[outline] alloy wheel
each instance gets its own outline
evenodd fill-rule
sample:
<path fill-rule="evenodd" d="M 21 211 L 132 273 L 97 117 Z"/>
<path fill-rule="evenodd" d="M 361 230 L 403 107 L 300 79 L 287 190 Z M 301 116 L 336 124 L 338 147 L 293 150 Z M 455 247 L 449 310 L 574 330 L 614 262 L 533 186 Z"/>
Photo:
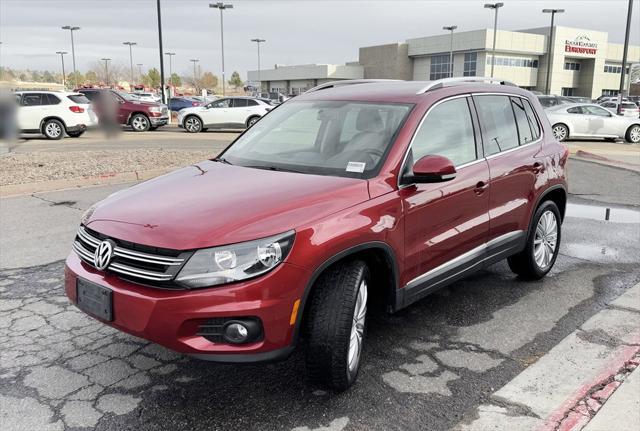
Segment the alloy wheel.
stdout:
<path fill-rule="evenodd" d="M 56 138 L 60 136 L 62 132 L 60 125 L 54 122 L 50 123 L 45 126 L 46 135 L 52 138 Z"/>
<path fill-rule="evenodd" d="M 367 302 L 368 294 L 366 281 L 362 280 L 358 289 L 356 302 L 353 315 L 348 354 L 348 366 L 350 373 L 357 369 L 359 363 L 362 350 L 366 315 L 367 309 Z"/>
<path fill-rule="evenodd" d="M 148 126 L 148 120 L 143 116 L 138 116 L 133 119 L 132 123 L 132 127 L 137 130 L 145 130 Z"/>
<path fill-rule="evenodd" d="M 189 117 L 185 122 L 184 127 L 190 132 L 198 132 L 200 128 L 200 122 L 197 118 L 193 117 Z"/>
<path fill-rule="evenodd" d="M 565 126 L 561 125 L 557 125 L 553 127 L 553 134 L 555 138 L 559 141 L 563 141 L 567 136 L 567 130 Z"/>
<path fill-rule="evenodd" d="M 544 270 L 549 267 L 554 257 L 557 250 L 558 224 L 555 214 L 551 211 L 546 211 L 541 216 L 536 227 L 535 235 L 533 244 L 534 250 L 534 257 L 536 264 L 540 269 Z"/>
<path fill-rule="evenodd" d="M 633 143 L 639 143 L 640 141 L 640 126 L 634 126 L 629 132 L 630 141 Z"/>

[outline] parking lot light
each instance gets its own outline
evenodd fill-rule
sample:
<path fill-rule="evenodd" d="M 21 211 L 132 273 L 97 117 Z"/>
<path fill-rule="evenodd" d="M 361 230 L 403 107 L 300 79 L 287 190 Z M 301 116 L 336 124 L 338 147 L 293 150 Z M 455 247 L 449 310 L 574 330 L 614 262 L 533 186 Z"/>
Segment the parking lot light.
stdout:
<path fill-rule="evenodd" d="M 261 81 L 260 72 L 261 68 L 260 61 L 260 43 L 266 42 L 266 39 L 255 38 L 250 40 L 256 43 L 257 45 L 258 65 L 258 80 L 260 83 L 260 87 L 261 85 Z M 262 89 L 261 87 L 260 90 Z"/>
<path fill-rule="evenodd" d="M 81 29 L 77 26 L 70 26 L 68 25 L 66 26 L 61 27 L 61 29 L 70 31 L 71 39 L 72 56 L 72 60 L 74 76 L 74 85 L 77 89 L 78 86 L 77 77 L 76 65 L 75 56 L 75 52 L 74 39 L 73 32 Z"/>
<path fill-rule="evenodd" d="M 223 14 L 224 9 L 232 9 L 234 5 L 230 4 L 224 4 L 223 2 L 219 2 L 214 4 L 209 4 L 209 8 L 215 8 L 220 10 L 220 22 L 221 44 L 222 68 L 222 88 L 223 96 L 225 96 L 225 75 L 224 52 L 224 47 Z"/>
<path fill-rule="evenodd" d="M 134 42 L 127 41 L 122 43 L 129 46 L 130 56 L 130 64 L 131 82 L 130 86 L 131 88 L 134 84 L 135 80 L 134 75 L 133 65 L 132 54 L 132 46 L 137 45 L 137 44 L 138 43 Z"/>
<path fill-rule="evenodd" d="M 173 87 L 172 70 L 172 56 L 176 55 L 176 53 L 174 52 L 165 52 L 165 56 L 166 54 L 169 58 L 169 69 L 170 74 L 169 79 L 170 85 Z"/>
<path fill-rule="evenodd" d="M 548 38 L 547 59 L 546 81 L 545 88 L 545 94 L 550 94 L 550 73 L 552 58 L 552 43 L 554 23 L 554 18 L 556 13 L 563 13 L 566 11 L 563 9 L 543 9 L 542 12 L 551 14 L 551 21 L 549 34 Z"/>
<path fill-rule="evenodd" d="M 491 71 L 491 77 L 494 77 L 495 56 L 496 48 L 496 40 L 498 24 L 498 9 L 504 6 L 504 3 L 500 2 L 496 3 L 485 3 L 483 8 L 494 9 L 495 11 L 494 19 L 493 40 L 492 52 Z"/>
<path fill-rule="evenodd" d="M 64 63 L 64 55 L 68 54 L 68 52 L 64 51 L 58 51 L 55 53 L 61 56 L 62 69 L 63 87 L 66 88 L 65 66 Z"/>
<path fill-rule="evenodd" d="M 196 68 L 196 63 L 199 62 L 199 59 L 190 59 L 191 62 L 193 62 L 193 79 L 194 91 L 198 90 L 197 89 L 197 85 Z"/>
<path fill-rule="evenodd" d="M 449 77 L 453 77 L 453 34 L 455 29 L 457 29 L 457 26 L 453 25 L 455 26 L 444 26 L 443 29 L 444 30 L 450 31 L 450 47 L 449 66 Z"/>
<path fill-rule="evenodd" d="M 111 58 L 103 58 L 100 60 L 105 62 L 106 79 L 106 83 L 109 87 L 109 75 L 108 62 L 111 61 Z"/>

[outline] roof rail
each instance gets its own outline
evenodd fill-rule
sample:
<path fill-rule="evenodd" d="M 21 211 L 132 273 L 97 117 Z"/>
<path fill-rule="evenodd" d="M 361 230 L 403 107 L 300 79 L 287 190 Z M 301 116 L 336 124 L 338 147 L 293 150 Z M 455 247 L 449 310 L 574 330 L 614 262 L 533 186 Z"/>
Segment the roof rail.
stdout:
<path fill-rule="evenodd" d="M 388 79 L 354 79 L 352 80 L 344 80 L 332 81 L 324 83 L 305 91 L 305 93 L 309 93 L 321 90 L 338 87 L 351 85 L 371 83 L 382 82 L 396 82 L 402 80 Z"/>
<path fill-rule="evenodd" d="M 448 85 L 460 83 L 486 82 L 491 83 L 495 83 L 501 85 L 518 86 L 512 82 L 497 78 L 485 77 L 452 77 L 450 78 L 446 78 L 429 82 L 426 86 L 420 89 L 416 94 L 423 94 L 431 90 L 448 86 Z"/>

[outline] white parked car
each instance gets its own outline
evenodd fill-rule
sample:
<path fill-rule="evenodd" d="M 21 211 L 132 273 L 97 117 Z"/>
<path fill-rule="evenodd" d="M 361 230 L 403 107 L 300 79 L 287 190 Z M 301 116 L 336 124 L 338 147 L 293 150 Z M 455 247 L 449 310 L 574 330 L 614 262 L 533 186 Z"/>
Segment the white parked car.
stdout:
<path fill-rule="evenodd" d="M 624 139 L 631 143 L 640 143 L 640 119 L 628 117 L 619 116 L 596 104 L 577 104 L 564 104 L 545 110 L 552 127 L 554 137 L 560 141 L 570 138 L 602 138 L 607 140 Z"/>
<path fill-rule="evenodd" d="M 274 107 L 259 99 L 248 97 L 226 97 L 199 107 L 185 108 L 179 111 L 178 118 L 178 124 L 188 132 L 195 133 L 206 130 L 208 128 L 246 128 L 251 126 Z"/>
<path fill-rule="evenodd" d="M 71 137 L 79 137 L 89 128 L 98 125 L 98 119 L 92 108 L 89 100 L 82 94 L 71 92 L 43 91 L 22 91 L 14 93 L 18 107 L 16 118 L 18 130 L 22 133 L 39 133 L 50 139 L 58 140 L 64 137 L 65 133 Z"/>
<path fill-rule="evenodd" d="M 149 102 L 160 103 L 162 99 L 159 95 L 152 93 L 136 92 L 134 93 L 130 93 L 141 101 L 145 102 Z"/>
<path fill-rule="evenodd" d="M 621 115 L 628 117 L 633 117 L 637 118 L 640 117 L 640 109 L 634 102 L 628 101 L 623 101 L 621 105 Z M 617 101 L 610 101 L 606 102 L 600 103 L 600 106 L 606 108 L 612 112 L 617 114 L 618 105 Z"/>

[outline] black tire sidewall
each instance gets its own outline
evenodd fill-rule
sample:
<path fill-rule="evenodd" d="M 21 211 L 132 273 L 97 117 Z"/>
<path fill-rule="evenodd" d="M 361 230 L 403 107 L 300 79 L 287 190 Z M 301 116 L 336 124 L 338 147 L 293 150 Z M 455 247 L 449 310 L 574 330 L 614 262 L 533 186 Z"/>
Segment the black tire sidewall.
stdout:
<path fill-rule="evenodd" d="M 44 123 L 42 131 L 44 135 L 47 139 L 54 140 L 59 140 L 63 138 L 65 134 L 65 128 L 63 124 L 59 120 L 51 119 L 52 120 L 48 120 Z M 61 131 L 60 135 L 56 137 L 49 136 L 46 130 L 48 125 L 52 123 L 56 124 L 60 127 Z"/>
<path fill-rule="evenodd" d="M 553 267 L 558 256 L 561 243 L 561 219 L 560 212 L 554 201 L 544 201 L 537 209 L 535 213 L 530 227 L 525 250 L 529 265 L 535 275 L 535 278 L 543 278 Z M 548 211 L 552 211 L 556 219 L 557 227 L 557 231 L 556 248 L 551 261 L 547 268 L 543 270 L 539 267 L 535 261 L 534 252 L 534 246 L 535 234 L 538 223 L 543 214 Z"/>
<path fill-rule="evenodd" d="M 257 116 L 253 116 L 248 119 L 246 124 L 248 128 L 252 126 L 261 118 Z"/>

